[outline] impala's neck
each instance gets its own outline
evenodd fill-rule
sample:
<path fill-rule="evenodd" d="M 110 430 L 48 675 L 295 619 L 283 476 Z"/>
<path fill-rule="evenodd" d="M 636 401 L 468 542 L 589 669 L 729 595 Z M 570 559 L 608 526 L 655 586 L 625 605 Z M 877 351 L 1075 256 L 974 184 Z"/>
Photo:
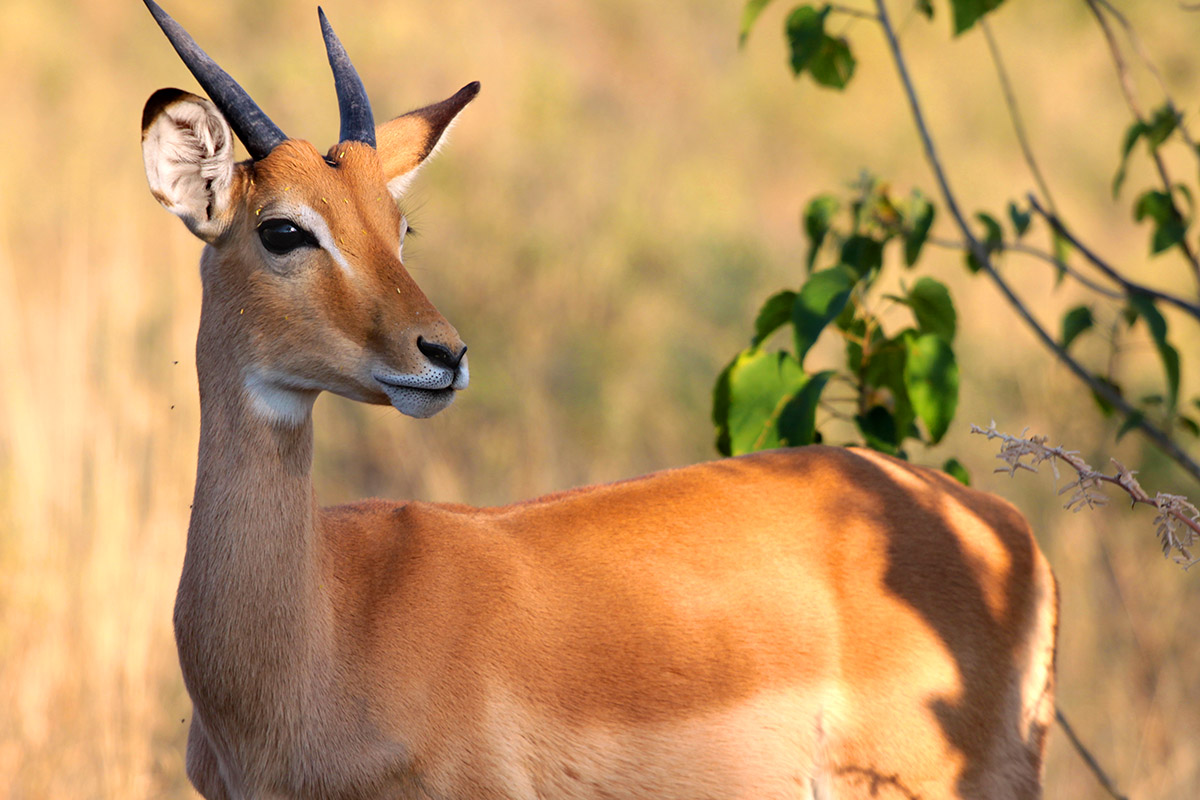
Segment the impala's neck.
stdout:
<path fill-rule="evenodd" d="M 315 499 L 310 475 L 313 443 L 310 403 L 305 403 L 301 421 L 281 424 L 263 413 L 246 381 L 244 365 L 238 362 L 239 345 L 219 322 L 221 304 L 210 302 L 206 294 L 196 352 L 201 402 L 201 429 L 197 478 L 183 571 L 176 604 L 176 633 L 185 680 L 200 712 L 213 724 L 215 715 L 235 715 L 237 725 L 275 725 L 281 721 L 271 717 L 285 705 L 272 700 L 285 693 L 293 702 L 314 689 L 309 679 L 327 647 L 329 626 L 328 602 L 321 590 Z"/>

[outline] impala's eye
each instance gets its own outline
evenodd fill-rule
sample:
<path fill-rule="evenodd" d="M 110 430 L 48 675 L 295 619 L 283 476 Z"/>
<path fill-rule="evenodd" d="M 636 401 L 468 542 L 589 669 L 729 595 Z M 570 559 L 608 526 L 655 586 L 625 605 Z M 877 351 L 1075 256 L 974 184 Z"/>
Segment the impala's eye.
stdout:
<path fill-rule="evenodd" d="M 277 255 L 282 255 L 302 247 L 317 247 L 318 243 L 313 235 L 306 230 L 285 219 L 269 219 L 262 222 L 257 229 L 260 240 L 267 250 Z"/>

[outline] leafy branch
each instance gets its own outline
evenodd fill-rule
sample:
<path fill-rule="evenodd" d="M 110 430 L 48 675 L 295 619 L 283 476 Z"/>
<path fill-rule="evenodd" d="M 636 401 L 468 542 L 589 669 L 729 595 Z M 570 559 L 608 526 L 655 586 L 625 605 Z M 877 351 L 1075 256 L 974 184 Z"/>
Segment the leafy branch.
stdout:
<path fill-rule="evenodd" d="M 920 135 L 925 156 L 938 184 L 943 200 L 962 233 L 973 264 L 990 278 L 1010 305 L 1044 345 L 1109 407 L 1120 411 L 1126 420 L 1120 434 L 1131 428 L 1137 428 L 1153 443 L 1200 482 L 1200 465 L 1175 443 L 1167 433 L 1148 419 L 1146 413 L 1129 403 L 1112 381 L 1103 381 L 1085 368 L 1047 332 L 996 269 L 991 258 L 997 247 L 988 247 L 976 237 L 961 211 L 933 142 L 884 0 L 876 0 L 879 22 L 883 29 L 916 126 Z M 1129 299 L 1136 312 L 1145 315 L 1163 355 L 1173 396 L 1178 390 L 1178 356 L 1166 341 L 1166 322 L 1145 293 L 1130 293 Z M 1172 395 L 1168 408 L 1173 411 L 1176 402 Z M 996 238 L 993 224 L 991 238 Z"/>
<path fill-rule="evenodd" d="M 722 454 L 823 440 L 825 423 L 852 421 L 865 445 L 906 457 L 907 439 L 935 446 L 954 417 L 960 374 L 954 357 L 953 328 L 954 304 L 945 286 L 924 276 L 897 296 L 881 297 L 911 309 L 914 325 L 889 331 L 876 311 L 877 282 L 898 242 L 906 270 L 917 266 L 925 243 L 961 249 L 969 271 L 985 275 L 1042 345 L 1089 389 L 1103 415 L 1117 417 L 1116 438 L 1135 430 L 1200 483 L 1200 465 L 1179 442 L 1185 434 L 1200 440 L 1200 396 L 1181 403 L 1182 363 L 1161 307 L 1169 307 L 1200 322 L 1200 302 L 1135 281 L 1084 244 L 1057 212 L 1048 180 L 1036 160 L 999 47 L 987 20 L 1004 0 L 949 0 L 955 37 L 977 27 L 983 32 L 1021 152 L 1039 191 L 1027 194 L 1023 207 L 1009 201 L 1006 225 L 984 210 L 967 217 L 937 150 L 886 1 L 874 0 L 874 12 L 840 4 L 798 5 L 786 16 L 784 30 L 792 73 L 828 89 L 845 90 L 858 66 L 848 39 L 827 29 L 833 15 L 877 24 L 884 36 L 937 189 L 937 203 L 914 190 L 908 199 L 895 199 L 886 184 L 868 177 L 854 185 L 848 203 L 831 193 L 816 197 L 805 209 L 802 226 L 809 241 L 808 276 L 799 288 L 777 292 L 761 307 L 750 344 L 722 372 L 714 390 L 713 417 Z M 1194 267 L 1196 258 L 1187 236 L 1192 223 L 1192 189 L 1172 181 L 1160 149 L 1180 141 L 1195 158 L 1200 154 L 1170 96 L 1151 114 L 1141 113 L 1115 33 L 1120 28 L 1162 85 L 1130 23 L 1105 0 L 1086 0 L 1104 33 L 1133 120 L 1122 141 L 1113 194 L 1120 192 L 1129 161 L 1140 142 L 1156 167 L 1163 186 L 1142 192 L 1134 202 L 1134 221 L 1152 223 L 1151 255 L 1175 250 Z M 1011 252 L 1055 266 L 1059 283 L 1069 278 L 1091 293 L 1093 301 L 1068 309 L 1057 336 L 1037 318 L 1000 271 L 1000 259 Z M 1144 330 L 1162 364 L 1163 390 L 1132 398 L 1120 383 L 1122 325 Z M 809 367 L 804 360 L 824 330 L 835 331 L 846 345 L 842 365 Z M 1088 367 L 1074 344 L 1088 337 L 1107 343 L 1110 350 L 1103 369 Z M 930 236 L 938 204 L 943 205 L 962 239 Z M 742 43 L 770 0 L 747 0 L 739 30 Z M 794 350 L 766 350 L 774 331 L 791 326 Z M 1043 225 L 1052 240 L 1049 250 L 1032 245 L 1026 236 L 1033 224 Z M 832 380 L 855 389 L 851 398 L 822 398 L 823 388 Z M 911 10 L 929 19 L 935 16 L 932 0 L 912 0 Z M 1096 318 L 1117 319 L 1107 333 L 1097 330 Z M 1117 313 L 1099 313 L 1092 302 L 1115 306 Z M 952 458 L 946 468 L 966 479 Z M 826 253 L 834 254 L 831 264 L 820 264 Z"/>

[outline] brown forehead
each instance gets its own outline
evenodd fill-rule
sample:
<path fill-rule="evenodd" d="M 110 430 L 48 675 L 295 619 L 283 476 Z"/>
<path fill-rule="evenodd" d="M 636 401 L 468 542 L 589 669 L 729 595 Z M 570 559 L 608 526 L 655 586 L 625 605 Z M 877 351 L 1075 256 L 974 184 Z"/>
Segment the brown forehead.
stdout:
<path fill-rule="evenodd" d="M 398 225 L 400 214 L 388 190 L 381 162 L 374 148 L 360 142 L 344 142 L 330 149 L 326 160 L 309 141 L 287 140 L 279 145 L 265 158 L 254 163 L 253 201 L 261 205 L 280 200 L 294 200 L 306 204 L 323 215 L 332 227 L 340 222 L 365 229 L 378 226 L 383 230 L 394 230 Z"/>

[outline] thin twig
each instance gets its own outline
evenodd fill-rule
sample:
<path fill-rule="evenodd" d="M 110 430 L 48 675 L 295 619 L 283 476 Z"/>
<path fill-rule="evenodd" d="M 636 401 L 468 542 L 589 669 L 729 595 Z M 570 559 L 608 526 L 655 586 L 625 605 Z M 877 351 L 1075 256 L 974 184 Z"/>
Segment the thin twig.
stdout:
<path fill-rule="evenodd" d="M 1155 523 L 1165 557 L 1177 553 L 1176 561 L 1187 568 L 1197 562 L 1191 551 L 1200 537 L 1200 511 L 1185 496 L 1158 492 L 1152 498 L 1136 479 L 1136 472 L 1127 469 L 1118 461 L 1111 459 L 1116 469 L 1115 475 L 1108 475 L 1093 468 L 1076 451 L 1066 450 L 1063 446 L 1049 447 L 1045 436 L 1013 436 L 997 431 L 994 420 L 987 429 L 971 424 L 969 432 L 984 435 L 990 440 L 998 437 L 1002 442 L 997 458 L 1007 465 L 996 470 L 1014 475 L 1019 470 L 1037 472 L 1037 466 L 1048 461 L 1056 477 L 1059 477 L 1058 462 L 1063 462 L 1077 472 L 1077 478 L 1061 488 L 1058 495 L 1073 492 L 1064 507 L 1073 511 L 1105 505 L 1108 498 L 1099 491 L 1101 484 L 1115 485 L 1129 496 L 1133 505 L 1142 504 L 1153 506 L 1158 513 Z"/>
<path fill-rule="evenodd" d="M 1057 705 L 1055 709 L 1056 719 L 1063 729 L 1072 745 L 1092 770 L 1097 780 L 1109 795 L 1117 800 L 1128 800 L 1128 797 L 1120 793 L 1096 760 L 1082 743 L 1067 720 L 1061 709 Z"/>
<path fill-rule="evenodd" d="M 1033 247 L 1019 243 L 1000 242 L 999 249 L 1003 252 L 1012 252 L 1032 257 L 1053 265 L 1084 286 L 1096 293 L 1113 300 L 1123 300 L 1128 296 L 1124 293 L 1098 284 L 1077 271 L 1069 265 L 1051 254 Z M 930 237 L 926 241 L 930 244 L 947 249 L 966 251 L 967 247 L 965 243 L 960 241 Z"/>
<path fill-rule="evenodd" d="M 986 250 L 972 233 L 957 203 L 956 197 L 949 188 L 948 181 L 937 155 L 907 69 L 907 65 L 902 55 L 899 43 L 889 17 L 884 0 L 875 0 L 879 21 L 889 45 L 896 67 L 905 90 L 907 100 L 921 139 L 924 151 L 947 207 L 963 232 L 970 251 L 982 262 L 986 257 Z"/>
<path fill-rule="evenodd" d="M 1079 251 L 1087 260 L 1108 277 L 1119 284 L 1130 294 L 1140 294 L 1173 305 L 1200 320 L 1200 305 L 1175 296 L 1129 280 L 1085 245 L 1066 227 L 1058 217 L 1041 206 L 1034 195 L 1030 194 L 1028 198 L 1032 209 L 1046 220 L 1057 233 Z"/>
<path fill-rule="evenodd" d="M 878 20 L 877 15 L 868 11 L 845 5 L 833 3 L 829 5 L 830 10 L 837 13 L 841 13 L 849 16 L 876 21 Z"/>
<path fill-rule="evenodd" d="M 1051 192 L 1034 156 L 1008 75 L 998 47 L 986 18 L 980 18 L 979 24 L 983 31 L 988 47 L 1001 87 L 1002 92 L 1017 139 L 1025 160 L 1042 194 L 1046 199 L 1051 208 L 1057 215 L 1057 209 Z"/>
<path fill-rule="evenodd" d="M 994 267 L 987 250 L 972 232 L 950 187 L 928 129 L 897 38 L 890 21 L 884 0 L 875 0 L 880 24 L 884 31 L 916 125 L 921 138 L 926 158 L 935 176 L 945 203 L 963 235 L 969 249 L 985 273 L 991 278 L 1008 302 L 1044 345 L 1082 381 L 1093 391 L 1128 418 L 1134 415 L 1135 409 L 1117 392 L 1094 377 L 1056 342 L 1040 324 Z M 1146 419 L 1144 415 L 1138 414 L 1134 425 L 1161 450 L 1187 471 L 1195 480 L 1200 481 L 1200 464 L 1193 460 L 1158 427 Z"/>
<path fill-rule="evenodd" d="M 1135 95 L 1128 68 L 1114 34 L 1099 4 L 1101 0 L 1085 0 L 1101 28 L 1109 48 L 1124 97 L 1131 112 L 1138 122 L 1144 125 L 1146 120 Z M 1175 204 L 1174 195 L 1174 184 L 1167 170 L 1166 163 L 1156 148 L 1149 148 L 1166 195 L 1173 208 Z M 1190 264 L 1196 281 L 1200 285 L 1200 263 L 1185 236 L 1181 237 L 1178 245 Z"/>

